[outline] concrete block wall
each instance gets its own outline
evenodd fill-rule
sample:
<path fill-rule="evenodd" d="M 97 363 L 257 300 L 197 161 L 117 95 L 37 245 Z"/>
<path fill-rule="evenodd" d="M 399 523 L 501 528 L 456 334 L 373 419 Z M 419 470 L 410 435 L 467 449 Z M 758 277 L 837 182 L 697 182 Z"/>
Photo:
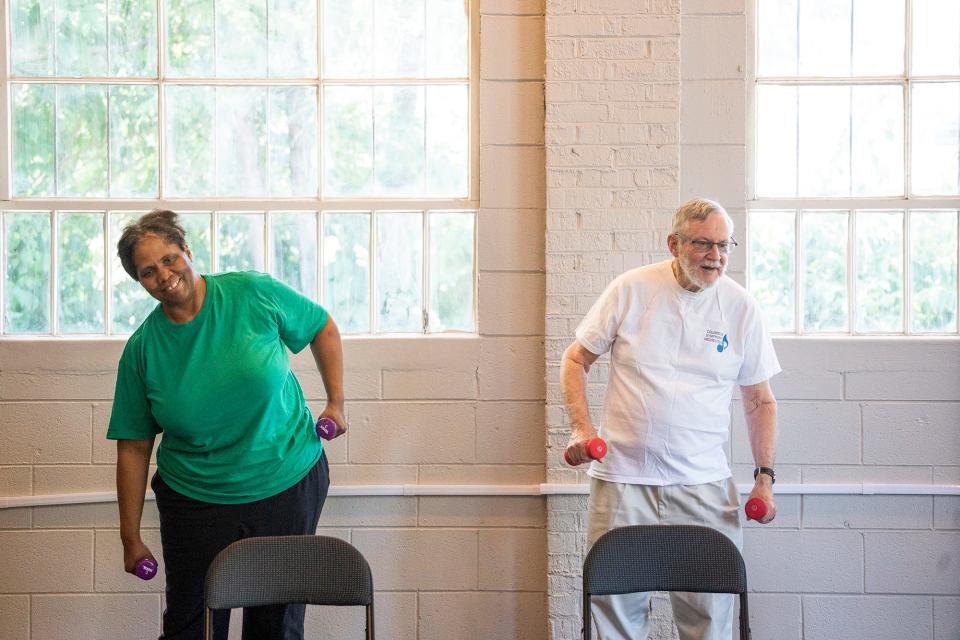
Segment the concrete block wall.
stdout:
<path fill-rule="evenodd" d="M 665 238 L 672 208 L 696 194 L 724 202 L 742 236 L 745 225 L 746 195 L 749 18 L 744 0 L 687 0 L 677 1 L 557 0 L 547 2 L 547 297 L 546 320 L 548 477 L 553 483 L 583 480 L 558 460 L 569 431 L 557 384 L 558 362 L 577 324 L 604 286 L 621 271 L 666 257 Z M 747 525 L 744 551 L 749 573 L 752 628 L 756 639 L 782 640 L 960 638 L 960 497 L 924 495 L 810 495 L 780 495 L 778 518 L 772 526 Z M 956 484 L 960 479 L 960 346 L 955 339 L 784 339 L 775 340 L 784 371 L 772 383 L 780 404 L 779 484 L 871 483 Z M 547 507 L 550 634 L 554 640 L 579 638 L 580 572 L 584 553 L 587 499 L 581 495 L 550 496 Z M 728 454 L 738 483 L 751 483 L 753 465 L 741 412 L 735 401 Z M 676 638 L 667 599 L 654 598 L 654 640 Z M 588 394 L 593 409 L 599 409 L 608 368 L 602 358 L 590 375 Z M 731 257 L 729 275 L 743 283 L 746 258 L 742 252 Z M 621 190 L 629 188 L 631 205 L 623 208 Z"/>
<path fill-rule="evenodd" d="M 346 339 L 346 383 L 351 431 L 328 446 L 333 486 L 431 484 L 536 485 L 544 480 L 544 243 L 545 195 L 543 127 L 544 8 L 542 0 L 482 0 L 479 9 L 479 144 L 480 197 L 478 218 L 479 336 Z M 451 638 L 543 640 L 546 632 L 546 500 L 535 495 L 445 496 L 372 496 L 329 497 L 320 521 L 320 532 L 348 539 L 365 554 L 373 567 L 377 594 L 377 630 L 379 637 L 409 640 Z M 163 602 L 163 578 L 144 583 L 122 572 L 116 503 L 0 509 L 0 639 L 19 640 L 157 637 Z M 104 440 L 121 341 L 107 340 L 0 340 L 0 496 L 114 491 L 115 444 Z M 352 637 L 363 628 L 362 609 L 309 609 L 307 630 L 322 638 Z M 308 352 L 292 359 L 312 408 L 322 407 L 322 383 Z M 147 503 L 143 524 L 147 542 L 159 554 L 158 519 L 153 502 Z"/>

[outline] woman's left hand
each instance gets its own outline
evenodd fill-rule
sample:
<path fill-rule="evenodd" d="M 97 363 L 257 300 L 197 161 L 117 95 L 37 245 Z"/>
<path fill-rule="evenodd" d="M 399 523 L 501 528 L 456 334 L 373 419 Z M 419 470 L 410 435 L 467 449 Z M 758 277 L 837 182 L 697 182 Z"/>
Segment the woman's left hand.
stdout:
<path fill-rule="evenodd" d="M 317 419 L 325 417 L 332 419 L 336 425 L 336 434 L 330 439 L 338 437 L 347 431 L 347 422 L 343 407 L 328 402 L 323 411 Z"/>

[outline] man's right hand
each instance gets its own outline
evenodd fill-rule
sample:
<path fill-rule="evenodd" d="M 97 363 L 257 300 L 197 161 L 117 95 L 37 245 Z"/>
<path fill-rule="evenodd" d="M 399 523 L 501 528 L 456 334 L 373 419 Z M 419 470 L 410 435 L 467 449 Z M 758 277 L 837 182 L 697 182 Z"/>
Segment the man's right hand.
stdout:
<path fill-rule="evenodd" d="M 577 434 L 572 434 L 564 453 L 564 457 L 567 462 L 573 466 L 578 466 L 592 461 L 593 459 L 588 452 L 587 445 L 590 441 L 598 436 L 598 432 L 592 426 L 588 429 L 580 430 Z"/>

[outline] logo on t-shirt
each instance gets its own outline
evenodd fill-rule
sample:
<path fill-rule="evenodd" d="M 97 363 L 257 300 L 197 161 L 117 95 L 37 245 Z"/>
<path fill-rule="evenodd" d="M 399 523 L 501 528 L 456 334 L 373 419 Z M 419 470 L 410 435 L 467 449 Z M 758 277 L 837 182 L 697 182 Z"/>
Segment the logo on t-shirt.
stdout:
<path fill-rule="evenodd" d="M 716 345 L 716 350 L 721 353 L 729 346 L 728 336 L 721 331 L 707 329 L 705 334 L 704 341 Z"/>

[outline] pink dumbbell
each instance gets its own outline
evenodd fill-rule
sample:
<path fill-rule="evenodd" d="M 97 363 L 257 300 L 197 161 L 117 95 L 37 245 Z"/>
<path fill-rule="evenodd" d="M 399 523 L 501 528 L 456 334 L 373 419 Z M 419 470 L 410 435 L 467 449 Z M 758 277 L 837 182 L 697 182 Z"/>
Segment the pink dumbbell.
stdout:
<path fill-rule="evenodd" d="M 135 566 L 135 575 L 136 575 L 143 580 L 150 580 L 156 576 L 158 565 L 154 559 L 147 557 L 138 560 Z"/>
<path fill-rule="evenodd" d="M 319 437 L 329 441 L 337 435 L 337 425 L 335 421 L 328 417 L 322 417 L 317 420 L 316 427 L 316 432 Z"/>

